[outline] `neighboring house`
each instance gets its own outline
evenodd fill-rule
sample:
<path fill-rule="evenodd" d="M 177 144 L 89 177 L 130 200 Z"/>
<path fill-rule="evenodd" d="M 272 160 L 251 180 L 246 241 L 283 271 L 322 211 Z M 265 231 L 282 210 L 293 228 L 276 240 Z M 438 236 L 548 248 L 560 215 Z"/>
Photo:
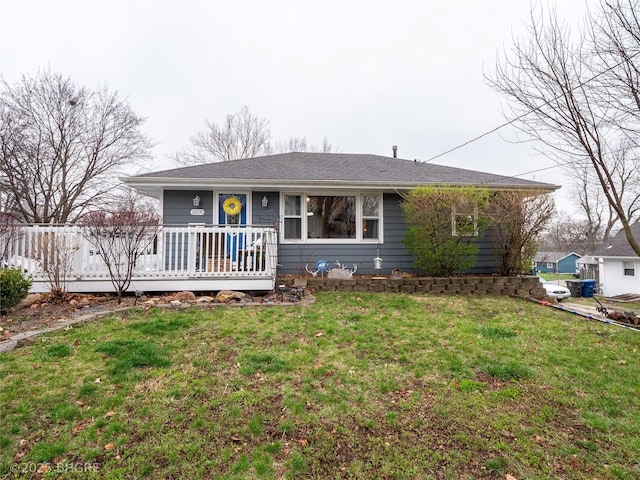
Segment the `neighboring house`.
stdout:
<path fill-rule="evenodd" d="M 574 252 L 569 253 L 565 252 L 538 252 L 534 258 L 536 272 L 551 273 L 565 273 L 574 274 L 576 270 L 576 261 L 582 256 Z"/>
<path fill-rule="evenodd" d="M 596 258 L 591 255 L 586 255 L 576 261 L 576 268 L 580 273 L 579 275 L 580 279 L 585 279 L 596 280 L 596 283 L 600 283 L 599 280 L 599 262 Z"/>
<path fill-rule="evenodd" d="M 359 274 L 388 273 L 395 269 L 415 273 L 414 259 L 403 242 L 406 230 L 401 204 L 403 193 L 421 185 L 474 186 L 500 190 L 532 190 L 550 192 L 558 188 L 554 185 L 498 175 L 396 158 L 363 154 L 317 153 L 289 153 L 179 168 L 124 178 L 122 182 L 160 200 L 164 225 L 190 226 L 195 229 L 210 225 L 228 228 L 251 226 L 275 227 L 277 244 L 276 259 L 279 274 L 303 274 L 307 265 L 313 271 L 320 259 L 326 260 L 331 267 L 337 260 L 351 269 L 355 265 Z M 476 264 L 470 271 L 476 273 L 492 273 L 493 267 L 490 239 L 478 238 L 480 249 Z M 243 246 L 247 241 L 240 233 L 233 237 L 227 236 L 220 248 L 229 250 L 230 244 Z M 175 245 L 174 252 L 198 251 L 203 263 L 207 260 L 202 255 L 202 245 L 193 246 Z M 374 269 L 376 256 L 382 258 L 382 270 Z M 205 255 L 210 263 L 216 252 L 210 248 Z M 452 214 L 452 233 L 456 232 L 456 217 Z"/>
<path fill-rule="evenodd" d="M 627 240 L 625 232 L 622 230 L 616 234 L 608 245 L 603 245 L 590 255 L 600 260 L 599 277 L 600 287 L 603 294 L 607 296 L 613 296 L 625 294 L 640 294 L 640 259 L 637 254 L 633 251 Z M 640 240 L 640 222 L 631 226 L 632 235 L 636 240 Z"/>

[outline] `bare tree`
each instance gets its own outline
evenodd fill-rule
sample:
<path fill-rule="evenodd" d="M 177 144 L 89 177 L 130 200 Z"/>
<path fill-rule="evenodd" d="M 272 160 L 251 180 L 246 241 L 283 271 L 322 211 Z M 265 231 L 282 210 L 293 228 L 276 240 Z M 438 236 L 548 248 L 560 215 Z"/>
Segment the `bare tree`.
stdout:
<path fill-rule="evenodd" d="M 587 234 L 589 227 L 587 220 L 573 218 L 565 212 L 559 212 L 549 223 L 541 239 L 541 249 L 546 251 L 565 252 L 575 252 L 581 254 L 585 254 L 593 249 L 589 244 Z"/>
<path fill-rule="evenodd" d="M 139 257 L 152 246 L 160 227 L 160 218 L 153 213 L 127 210 L 114 211 L 116 212 L 95 211 L 89 212 L 83 219 L 83 234 L 94 247 L 105 263 L 120 303 L 123 295 L 129 288 Z"/>
<path fill-rule="evenodd" d="M 112 197 L 109 206 L 111 211 L 127 211 L 144 212 L 150 215 L 155 215 L 159 216 L 159 201 L 135 189 L 121 185 L 112 192 Z"/>
<path fill-rule="evenodd" d="M 53 297 L 63 300 L 66 296 L 68 291 L 68 280 L 72 273 L 75 253 L 79 250 L 79 246 L 77 236 L 68 232 L 60 231 L 51 231 L 43 234 L 39 248 L 43 271 L 47 279 L 50 291 Z"/>
<path fill-rule="evenodd" d="M 540 192 L 506 191 L 494 192 L 485 212 L 489 220 L 491 239 L 495 265 L 498 273 L 502 275 L 511 275 L 518 274 L 528 271 L 538 249 L 538 244 L 541 235 L 555 213 L 555 206 L 551 194 Z"/>
<path fill-rule="evenodd" d="M 291 137 L 288 141 L 282 142 L 276 142 L 275 151 L 279 153 L 296 152 L 310 152 L 331 153 L 334 149 L 325 136 L 320 144 L 312 144 L 308 142 L 306 137 Z"/>
<path fill-rule="evenodd" d="M 10 262 L 8 258 L 8 253 L 12 242 L 21 237 L 22 233 L 22 230 L 18 221 L 13 215 L 6 213 L 0 211 L 0 268 L 5 267 L 10 265 Z"/>
<path fill-rule="evenodd" d="M 104 197 L 113 187 L 120 169 L 129 164 L 148 158 L 152 142 L 140 130 L 144 120 L 133 113 L 127 103 L 103 87 L 95 91 L 77 85 L 70 79 L 49 71 L 43 71 L 32 77 L 25 76 L 13 86 L 2 79 L 0 97 L 0 171 L 6 202 L 21 221 L 28 223 L 63 223 L 76 219 L 94 206 L 100 205 Z"/>
<path fill-rule="evenodd" d="M 489 80 L 492 86 L 510 100 L 510 111 L 507 115 L 526 134 L 537 141 L 544 153 L 570 171 L 587 172 L 590 186 L 595 184 L 613 211 L 612 217 L 619 221 L 632 248 L 640 256 L 640 244 L 633 237 L 630 225 L 638 220 L 640 201 L 640 164 L 638 138 L 640 113 L 639 76 L 640 30 L 637 16 L 639 0 L 601 1 L 599 14 L 588 15 L 583 33 L 574 37 L 568 27 L 559 22 L 554 10 L 531 12 L 528 40 L 514 39 L 513 51 L 497 63 L 495 77 Z"/>
<path fill-rule="evenodd" d="M 618 221 L 618 217 L 612 207 L 607 201 L 599 185 L 590 177 L 588 169 L 576 167 L 573 178 L 574 184 L 570 197 L 579 205 L 584 217 L 583 221 L 569 219 L 567 215 L 561 220 L 565 224 L 570 224 L 571 228 L 581 233 L 584 237 L 582 248 L 584 254 L 593 251 L 600 243 L 608 241 Z"/>
<path fill-rule="evenodd" d="M 227 115 L 225 121 L 221 126 L 207 119 L 205 130 L 197 132 L 190 139 L 191 145 L 186 149 L 174 155 L 173 159 L 176 164 L 183 166 L 188 166 L 253 157 L 274 153 L 301 152 L 319 152 L 328 153 L 334 150 L 326 137 L 318 144 L 309 143 L 305 137 L 292 137 L 285 141 L 277 141 L 273 147 L 273 140 L 268 120 L 252 114 L 248 106 L 243 106 L 238 112 Z"/>
<path fill-rule="evenodd" d="M 227 115 L 224 123 L 220 126 L 213 122 L 207 120 L 205 131 L 197 132 L 191 139 L 191 147 L 175 155 L 173 160 L 184 166 L 216 162 L 220 162 L 269 154 L 271 150 L 270 144 L 271 134 L 269 123 L 265 118 L 261 118 L 251 113 L 247 106 L 243 106 L 237 113 Z"/>

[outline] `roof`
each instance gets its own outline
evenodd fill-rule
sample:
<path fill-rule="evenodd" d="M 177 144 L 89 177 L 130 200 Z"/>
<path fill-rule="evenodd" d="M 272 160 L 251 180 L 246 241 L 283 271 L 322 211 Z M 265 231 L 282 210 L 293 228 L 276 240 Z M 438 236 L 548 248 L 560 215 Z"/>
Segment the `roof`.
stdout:
<path fill-rule="evenodd" d="M 632 257 L 637 258 L 638 256 L 632 249 L 627 240 L 624 230 L 622 228 L 611 240 L 608 245 L 602 245 L 596 249 L 597 250 L 590 255 L 596 257 Z M 638 241 L 640 241 L 640 223 L 631 224 L 631 231 L 634 238 Z"/>
<path fill-rule="evenodd" d="M 590 256 L 584 256 L 576 261 L 576 264 L 585 265 L 596 265 L 599 263 L 593 256 L 589 255 Z"/>
<path fill-rule="evenodd" d="M 545 251 L 541 251 L 536 254 L 534 261 L 537 262 L 557 262 L 569 256 L 574 255 L 581 259 L 581 256 L 575 252 L 561 252 Z"/>
<path fill-rule="evenodd" d="M 304 186 L 312 186 L 316 188 L 379 188 L 410 189 L 422 185 L 453 185 L 476 186 L 505 189 L 534 189 L 553 191 L 560 187 L 555 185 L 476 171 L 384 156 L 363 154 L 292 152 L 288 153 L 178 168 L 123 178 L 124 183 L 148 192 L 166 187 L 184 188 L 213 185 L 220 186 L 242 186 L 246 187 L 273 186 L 294 188 Z"/>

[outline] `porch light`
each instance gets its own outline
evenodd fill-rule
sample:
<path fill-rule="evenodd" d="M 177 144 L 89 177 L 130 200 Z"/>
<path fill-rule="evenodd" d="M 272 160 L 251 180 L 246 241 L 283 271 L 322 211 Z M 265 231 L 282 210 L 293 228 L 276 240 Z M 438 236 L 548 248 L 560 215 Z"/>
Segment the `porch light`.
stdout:
<path fill-rule="evenodd" d="M 197 194 L 193 199 L 193 206 L 195 207 L 199 207 L 200 203 L 200 198 Z"/>
<path fill-rule="evenodd" d="M 265 194 L 265 197 L 264 195 L 261 202 L 262 206 L 266 208 L 268 205 L 268 199 Z"/>

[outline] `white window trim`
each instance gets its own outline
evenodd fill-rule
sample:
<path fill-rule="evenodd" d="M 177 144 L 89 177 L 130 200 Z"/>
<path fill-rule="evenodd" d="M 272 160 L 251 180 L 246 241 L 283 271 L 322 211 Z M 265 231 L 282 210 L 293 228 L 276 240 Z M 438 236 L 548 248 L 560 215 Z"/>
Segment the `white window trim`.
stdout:
<path fill-rule="evenodd" d="M 284 244 L 334 244 L 357 243 L 376 244 L 383 243 L 383 196 L 382 192 L 373 191 L 357 192 L 331 191 L 318 191 L 311 190 L 307 191 L 302 191 L 280 192 L 280 222 L 282 226 L 280 230 L 280 242 Z M 306 198 L 310 196 L 356 196 L 356 238 L 307 238 L 308 232 L 308 225 L 306 219 Z M 285 218 L 298 218 L 293 216 L 285 216 L 285 196 L 300 196 L 301 202 L 300 208 L 301 214 L 301 239 L 286 239 L 284 236 L 284 222 Z M 363 238 L 363 213 L 362 200 L 364 196 L 377 196 L 379 201 L 378 217 L 367 216 L 366 219 L 378 219 L 378 238 Z"/>
<path fill-rule="evenodd" d="M 622 261 L 622 273 L 623 277 L 628 278 L 635 278 L 637 269 L 636 266 L 636 262 L 632 261 Z M 625 267 L 626 264 L 630 264 L 632 266 L 633 274 L 634 275 L 627 275 L 625 270 L 629 269 Z"/>
<path fill-rule="evenodd" d="M 306 223 L 304 219 L 306 212 L 303 208 L 302 202 L 304 203 L 305 196 L 303 192 L 295 191 L 297 192 L 291 192 L 281 193 L 279 201 L 280 203 L 280 223 L 282 227 L 280 230 L 280 243 L 301 243 L 306 236 Z M 301 226 L 301 238 L 299 239 L 285 238 L 285 218 L 300 218 Z M 285 215 L 285 211 L 286 205 L 285 196 L 299 196 L 300 198 L 301 205 L 299 205 L 300 209 L 300 215 Z"/>
<path fill-rule="evenodd" d="M 477 206 L 475 206 L 472 214 L 473 218 L 473 233 L 469 234 L 459 234 L 457 231 L 457 224 L 456 220 L 457 216 L 462 215 L 467 215 L 467 213 L 458 213 L 454 205 L 452 208 L 451 220 L 452 236 L 471 236 L 476 237 L 479 235 L 478 224 L 478 210 Z"/>

